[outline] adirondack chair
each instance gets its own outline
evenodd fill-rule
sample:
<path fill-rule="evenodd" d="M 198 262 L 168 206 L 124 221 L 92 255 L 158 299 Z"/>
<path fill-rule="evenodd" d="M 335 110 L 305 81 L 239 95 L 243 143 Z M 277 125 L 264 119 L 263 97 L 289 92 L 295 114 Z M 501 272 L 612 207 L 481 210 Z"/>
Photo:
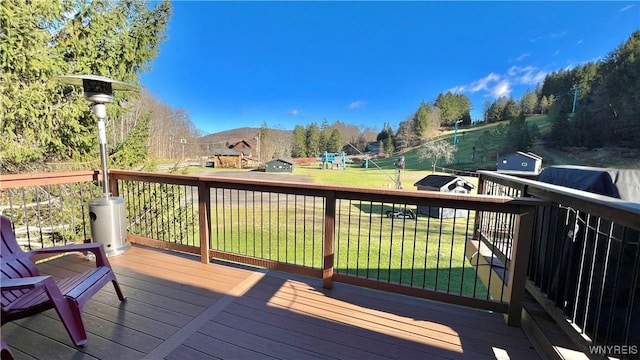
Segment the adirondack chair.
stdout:
<path fill-rule="evenodd" d="M 0 215 L 0 230 L 2 239 L 0 256 L 1 268 L 1 279 L 0 284 L 2 296 L 1 303 L 1 324 L 33 315 L 52 308 L 56 310 L 75 346 L 80 347 L 86 346 L 87 335 L 83 322 L 81 312 L 84 305 L 94 294 L 110 281 L 114 284 L 115 290 L 120 301 L 126 301 L 124 297 L 106 256 L 102 244 L 98 243 L 78 244 L 48 248 L 25 252 L 18 245 L 9 219 Z M 61 280 L 56 282 L 51 276 L 40 276 L 35 264 L 30 260 L 31 256 L 39 254 L 49 254 L 86 251 L 95 254 L 96 268 L 66 279 Z"/>
<path fill-rule="evenodd" d="M 0 360 L 12 360 L 14 359 L 12 354 L 9 349 L 4 340 L 0 338 Z"/>

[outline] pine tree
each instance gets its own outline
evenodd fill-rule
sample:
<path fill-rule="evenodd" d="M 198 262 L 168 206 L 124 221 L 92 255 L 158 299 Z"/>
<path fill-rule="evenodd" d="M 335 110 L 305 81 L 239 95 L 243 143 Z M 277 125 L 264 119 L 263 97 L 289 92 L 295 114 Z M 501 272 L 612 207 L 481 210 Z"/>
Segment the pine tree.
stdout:
<path fill-rule="evenodd" d="M 306 129 L 306 140 L 307 156 L 316 157 L 320 155 L 321 151 L 326 151 L 320 148 L 320 129 L 315 122 L 308 125 Z"/>
<path fill-rule="evenodd" d="M 306 157 L 307 153 L 306 132 L 303 126 L 299 125 L 296 125 L 293 131 L 292 144 L 292 148 L 291 153 L 292 157 Z"/>
<path fill-rule="evenodd" d="M 35 1 L 3 1 L 0 6 L 0 21 L 2 28 L 0 46 L 0 96 L 4 101 L 0 108 L 1 130 L 4 138 L 0 145 L 0 167 L 3 172 L 14 172 L 49 161 L 95 159 L 97 155 L 97 126 L 88 104 L 81 96 L 82 90 L 61 84 L 53 80 L 55 76 L 71 74 L 95 74 L 137 84 L 139 75 L 147 69 L 147 63 L 156 57 L 171 13 L 170 3 L 166 1 L 150 6 L 144 2 L 124 1 L 39 0 Z M 132 99 L 135 95 L 127 92 L 116 92 L 114 104 L 108 105 L 109 129 L 124 111 L 117 103 Z M 112 149 L 113 159 L 132 159 L 128 156 L 115 156 L 114 152 L 127 151 L 127 147 L 117 145 Z"/>

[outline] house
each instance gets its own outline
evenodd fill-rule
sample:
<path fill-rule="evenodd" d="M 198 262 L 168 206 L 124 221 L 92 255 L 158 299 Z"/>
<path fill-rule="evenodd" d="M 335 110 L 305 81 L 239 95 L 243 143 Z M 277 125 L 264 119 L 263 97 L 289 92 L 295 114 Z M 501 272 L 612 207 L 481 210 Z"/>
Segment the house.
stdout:
<path fill-rule="evenodd" d="M 476 187 L 475 186 L 461 177 L 449 175 L 428 175 L 414 184 L 418 190 L 457 193 L 462 193 L 466 194 Z M 468 211 L 464 209 L 458 209 L 423 206 L 418 206 L 417 213 L 436 218 L 441 218 L 468 217 Z"/>
<path fill-rule="evenodd" d="M 233 139 L 228 142 L 228 148 L 241 151 L 245 157 L 252 157 L 254 152 L 256 140 L 237 139 Z"/>
<path fill-rule="evenodd" d="M 259 160 L 258 162 L 259 155 L 258 153 L 259 149 L 257 146 L 257 139 L 233 139 L 228 142 L 228 148 L 230 149 L 237 150 L 241 152 L 243 156 L 243 167 L 255 167 L 259 166 Z"/>
<path fill-rule="evenodd" d="M 530 152 L 527 153 L 518 151 L 518 152 L 499 158 L 497 165 L 497 172 L 514 175 L 536 176 L 540 173 L 542 166 L 542 158 L 539 156 Z"/>
<path fill-rule="evenodd" d="M 213 158 L 207 162 L 207 167 L 212 160 L 214 165 L 209 167 L 222 168 L 242 168 L 245 161 L 243 153 L 241 151 L 233 149 L 214 149 L 212 156 Z"/>
<path fill-rule="evenodd" d="M 266 163 L 265 172 L 281 172 L 292 173 L 294 166 L 294 161 L 290 159 L 282 158 L 277 158 L 279 159 L 274 159 Z"/>

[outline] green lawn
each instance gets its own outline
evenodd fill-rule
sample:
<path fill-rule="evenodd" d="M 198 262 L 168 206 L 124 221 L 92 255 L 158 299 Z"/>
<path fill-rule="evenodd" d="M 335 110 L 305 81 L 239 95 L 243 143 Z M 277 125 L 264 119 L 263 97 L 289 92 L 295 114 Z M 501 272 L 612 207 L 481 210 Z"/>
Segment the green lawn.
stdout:
<path fill-rule="evenodd" d="M 484 131 L 493 129 L 497 127 L 501 124 L 507 126 L 508 122 L 502 122 L 485 125 L 472 126 L 460 128 L 457 135 L 458 141 L 456 154 L 452 164 L 444 164 L 439 162 L 436 166 L 443 166 L 460 170 L 473 170 L 481 168 L 486 169 L 495 169 L 496 163 L 495 158 L 495 154 L 487 155 L 486 161 L 482 161 L 479 152 L 476 152 L 475 162 L 473 156 L 473 147 L 478 145 L 478 139 Z M 417 147 L 401 154 L 395 154 L 387 158 L 374 160 L 379 166 L 386 169 L 393 169 L 394 163 L 399 156 L 405 156 L 405 169 L 420 170 L 431 169 L 431 163 L 429 160 L 419 161 L 417 154 Z M 528 124 L 536 124 L 543 135 L 547 133 L 551 130 L 551 125 L 546 116 L 535 116 L 527 119 Z M 441 133 L 436 139 L 443 139 L 453 144 L 454 133 L 453 129 Z"/>
<path fill-rule="evenodd" d="M 475 272 L 464 256 L 467 233 L 467 218 L 441 220 L 420 216 L 416 219 L 393 219 L 385 217 L 386 210 L 392 209 L 392 205 L 368 202 L 340 201 L 337 208 L 335 242 L 335 268 L 337 272 L 442 291 L 461 292 L 469 296 L 486 297 L 486 290 L 480 282 L 475 280 Z M 212 207 L 212 249 L 314 268 L 321 268 L 324 231 L 322 199 L 309 197 L 271 194 L 241 194 L 233 200 L 231 193 L 224 196 L 229 200 Z"/>

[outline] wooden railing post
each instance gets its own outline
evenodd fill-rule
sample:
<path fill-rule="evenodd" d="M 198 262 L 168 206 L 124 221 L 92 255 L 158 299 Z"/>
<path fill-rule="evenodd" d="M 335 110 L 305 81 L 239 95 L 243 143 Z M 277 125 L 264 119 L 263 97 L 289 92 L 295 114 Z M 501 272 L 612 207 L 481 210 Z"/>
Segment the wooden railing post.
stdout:
<path fill-rule="evenodd" d="M 199 221 L 199 233 L 201 257 L 201 262 L 207 264 L 210 262 L 209 251 L 210 217 L 210 204 L 211 192 L 208 183 L 204 182 L 199 182 L 198 185 Z"/>
<path fill-rule="evenodd" d="M 527 272 L 531 242 L 533 235 L 533 229 L 535 208 L 531 207 L 526 212 L 519 215 L 516 221 L 514 232 L 515 236 L 511 251 L 511 260 L 509 263 L 509 274 L 506 298 L 508 302 L 508 311 L 506 315 L 507 324 L 511 326 L 520 326 L 521 320 L 521 315 L 524 298 Z"/>
<path fill-rule="evenodd" d="M 117 197 L 118 195 L 119 197 L 119 190 L 117 178 L 116 178 L 112 175 L 110 175 L 108 180 L 109 182 L 109 186 L 111 194 L 111 196 Z"/>
<path fill-rule="evenodd" d="M 474 229 L 472 236 L 474 239 L 480 239 L 480 231 L 482 216 L 483 216 L 482 211 L 476 211 L 475 214 L 474 218 L 473 231 Z M 478 195 L 484 194 L 485 183 L 483 182 L 487 181 L 482 173 L 478 178 L 478 182 L 477 193 Z"/>
<path fill-rule="evenodd" d="M 334 237 L 335 225 L 336 199 L 335 192 L 329 192 L 325 198 L 326 202 L 324 218 L 324 236 L 323 259 L 323 287 L 330 290 L 332 287 L 334 266 Z"/>

